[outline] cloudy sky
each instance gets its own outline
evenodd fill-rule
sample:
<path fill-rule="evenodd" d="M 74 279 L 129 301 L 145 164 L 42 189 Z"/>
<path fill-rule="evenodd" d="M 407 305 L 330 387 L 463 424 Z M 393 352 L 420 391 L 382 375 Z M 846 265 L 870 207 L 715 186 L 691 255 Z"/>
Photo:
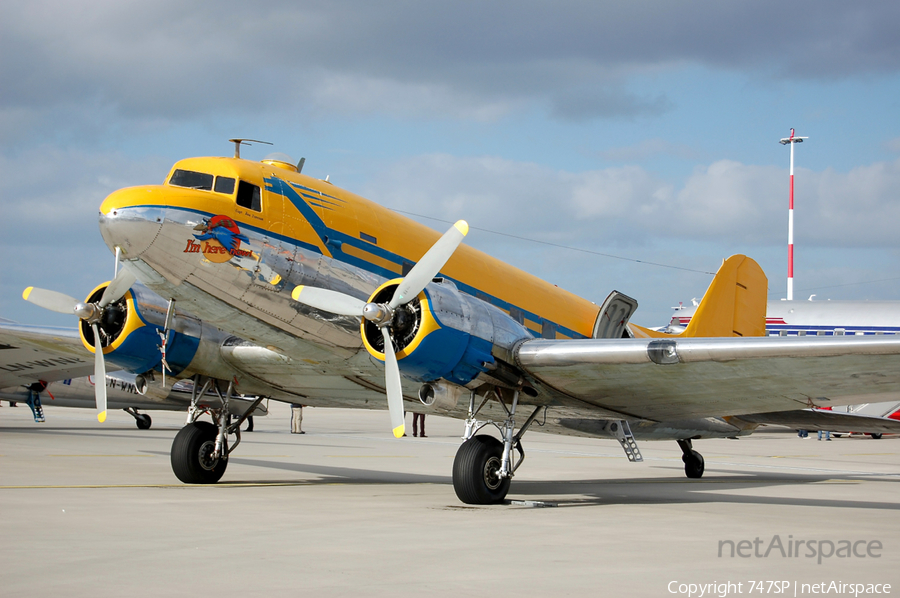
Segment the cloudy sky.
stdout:
<path fill-rule="evenodd" d="M 0 315 L 23 322 L 74 325 L 73 318 L 46 313 L 22 301 L 21 289 L 34 284 L 80 297 L 112 275 L 113 263 L 96 227 L 97 208 L 106 194 L 125 185 L 161 183 L 173 161 L 195 155 L 231 155 L 230 137 L 256 138 L 275 144 L 246 148 L 243 156 L 257 160 L 274 150 L 307 159 L 305 171 L 441 229 L 460 217 L 472 225 L 469 243 L 598 303 L 614 288 L 639 299 L 637 323 L 665 325 L 675 304 L 701 296 L 722 259 L 739 252 L 756 258 L 770 277 L 770 299 L 785 295 L 789 149 L 777 143 L 792 127 L 810 139 L 796 150 L 796 298 L 900 299 L 900 35 L 900 2 L 667 2 L 663 0 L 518 2 L 288 1 L 249 2 L 97 1 L 82 3 L 31 0 L 0 3 L 0 242 L 5 259 L 0 274 Z"/>

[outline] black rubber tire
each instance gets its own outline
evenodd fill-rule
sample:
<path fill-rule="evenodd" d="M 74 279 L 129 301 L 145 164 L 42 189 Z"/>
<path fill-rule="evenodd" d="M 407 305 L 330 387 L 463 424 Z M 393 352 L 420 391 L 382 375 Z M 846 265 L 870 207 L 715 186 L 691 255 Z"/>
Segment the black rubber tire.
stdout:
<path fill-rule="evenodd" d="M 227 457 L 214 460 L 209 458 L 214 449 L 217 432 L 216 426 L 208 422 L 195 422 L 182 428 L 176 436 L 173 442 L 170 455 L 173 472 L 180 481 L 190 484 L 209 484 L 218 482 L 226 470 L 228 461 Z"/>
<path fill-rule="evenodd" d="M 150 429 L 152 424 L 152 420 L 150 416 L 146 414 L 139 414 L 135 419 L 136 425 L 138 429 L 145 430 Z"/>
<path fill-rule="evenodd" d="M 685 465 L 685 473 L 688 478 L 695 479 L 701 478 L 704 472 L 705 464 L 703 456 L 698 451 L 691 451 L 690 456 L 683 454 L 682 459 Z"/>
<path fill-rule="evenodd" d="M 870 435 L 872 439 L 881 439 L 883 435 L 882 433 L 871 433 Z"/>
<path fill-rule="evenodd" d="M 477 435 L 462 444 L 458 450 L 454 461 L 452 475 L 454 489 L 458 498 L 464 503 L 479 505 L 495 504 L 503 501 L 508 493 L 511 478 L 500 479 L 498 475 L 502 462 L 503 444 L 496 438 L 486 435 Z"/>

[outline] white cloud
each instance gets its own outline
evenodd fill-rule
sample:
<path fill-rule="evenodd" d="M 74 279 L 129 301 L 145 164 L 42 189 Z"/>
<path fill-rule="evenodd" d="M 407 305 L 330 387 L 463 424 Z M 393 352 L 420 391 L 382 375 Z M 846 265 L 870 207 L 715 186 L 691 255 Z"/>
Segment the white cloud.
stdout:
<path fill-rule="evenodd" d="M 689 64 L 707 68 L 827 80 L 867 73 L 896 72 L 900 66 L 900 40 L 893 30 L 900 14 L 897 2 L 836 3 L 767 1 L 749 8 L 741 4 L 704 1 L 682 6 L 666 2 L 634 2 L 607 6 L 575 1 L 499 3 L 464 9 L 451 3 L 343 2 L 269 2 L 259 5 L 236 1 L 184 3 L 171 1 L 74 3 L 58 0 L 0 4 L 0 104 L 7 106 L 55 107 L 85 100 L 115 106 L 124 116 L 182 118 L 210 111 L 298 107 L 354 113 L 401 110 L 421 114 L 488 119 L 519 103 L 541 106 L 563 120 L 660 114 L 671 106 L 664 92 L 636 93 L 628 88 L 630 77 L 654 70 L 677 69 Z"/>
<path fill-rule="evenodd" d="M 715 241 L 729 246 L 778 245 L 786 242 L 788 176 L 783 168 L 751 165 L 724 159 L 696 169 L 680 187 L 640 167 L 632 166 L 577 172 L 558 171 L 537 165 L 491 157 L 461 158 L 445 155 L 428 155 L 398 162 L 373 179 L 363 193 L 389 207 L 446 219 L 467 218 L 475 226 L 547 240 L 564 238 L 573 244 L 596 243 L 646 243 L 655 238 Z M 900 160 L 856 168 L 849 172 L 796 170 L 797 232 L 807 244 L 840 245 L 857 247 L 888 246 L 896 244 L 896 223 L 900 221 Z"/>
<path fill-rule="evenodd" d="M 633 145 L 611 148 L 598 153 L 604 159 L 615 161 L 629 162 L 642 161 L 658 155 L 667 155 L 684 159 L 695 159 L 699 158 L 699 152 L 685 145 L 672 143 L 660 138 L 645 139 Z"/>

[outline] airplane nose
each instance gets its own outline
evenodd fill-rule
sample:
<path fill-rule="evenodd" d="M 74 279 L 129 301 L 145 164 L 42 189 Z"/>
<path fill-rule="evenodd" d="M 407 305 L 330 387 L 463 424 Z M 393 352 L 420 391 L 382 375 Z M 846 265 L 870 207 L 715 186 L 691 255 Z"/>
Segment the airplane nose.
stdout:
<path fill-rule="evenodd" d="M 136 187 L 119 190 L 109 195 L 104 201 L 100 209 L 99 224 L 102 237 L 109 248 L 114 252 L 116 247 L 120 247 L 125 259 L 138 257 L 150 248 L 159 233 L 165 218 L 166 209 L 164 205 L 154 205 L 156 192 L 153 188 Z"/>

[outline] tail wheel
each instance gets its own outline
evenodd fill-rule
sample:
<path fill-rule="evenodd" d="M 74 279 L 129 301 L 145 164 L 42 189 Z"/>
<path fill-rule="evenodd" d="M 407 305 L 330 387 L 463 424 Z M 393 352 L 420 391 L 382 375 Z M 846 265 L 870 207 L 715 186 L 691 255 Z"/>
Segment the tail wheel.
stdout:
<path fill-rule="evenodd" d="M 685 473 L 688 478 L 695 479 L 701 478 L 704 472 L 705 464 L 703 456 L 698 451 L 691 451 L 690 455 L 685 454 L 682 457 L 684 464 Z"/>
<path fill-rule="evenodd" d="M 135 418 L 135 422 L 138 429 L 144 430 L 149 429 L 152 425 L 152 420 L 150 416 L 146 414 L 140 414 Z"/>
<path fill-rule="evenodd" d="M 208 422 L 194 422 L 181 429 L 174 439 L 170 454 L 173 472 L 180 481 L 190 484 L 207 484 L 217 482 L 223 475 L 227 467 L 227 457 L 213 458 L 217 433 L 216 426 Z"/>
<path fill-rule="evenodd" d="M 478 435 L 463 443 L 456 454 L 453 466 L 453 481 L 454 489 L 459 499 L 466 504 L 494 504 L 503 501 L 509 489 L 510 478 L 501 478 L 500 473 L 502 460 L 503 444 L 492 436 Z"/>

